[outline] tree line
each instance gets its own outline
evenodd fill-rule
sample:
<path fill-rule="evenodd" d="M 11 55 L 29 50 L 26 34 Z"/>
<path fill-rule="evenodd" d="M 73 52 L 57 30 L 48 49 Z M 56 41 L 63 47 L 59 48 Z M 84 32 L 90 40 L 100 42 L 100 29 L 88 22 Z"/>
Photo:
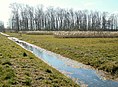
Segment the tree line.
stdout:
<path fill-rule="evenodd" d="M 38 5 L 37 7 L 30 6 L 25 4 L 12 3 L 10 6 L 12 13 L 10 20 L 11 27 L 12 29 L 16 29 L 18 31 L 27 31 L 32 30 L 30 31 L 38 30 L 55 31 L 73 31 L 77 30 L 84 31 L 117 31 L 118 29 L 118 14 L 111 14 L 107 12 L 91 11 L 85 10 L 81 10 L 75 11 L 72 9 L 67 9 L 57 8 L 49 7 L 45 9 L 44 8 L 42 5 Z"/>
<path fill-rule="evenodd" d="M 4 32 L 4 24 L 1 20 L 0 23 L 0 32 Z"/>

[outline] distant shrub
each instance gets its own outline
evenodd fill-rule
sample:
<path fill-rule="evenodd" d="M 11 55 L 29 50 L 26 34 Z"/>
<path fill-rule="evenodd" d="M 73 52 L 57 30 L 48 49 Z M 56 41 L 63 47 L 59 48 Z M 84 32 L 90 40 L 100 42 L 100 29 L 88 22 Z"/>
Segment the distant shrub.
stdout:
<path fill-rule="evenodd" d="M 26 34 L 31 35 L 53 35 L 53 32 L 51 31 L 27 31 Z"/>
<path fill-rule="evenodd" d="M 118 37 L 118 32 L 114 32 L 102 31 L 59 31 L 61 32 L 56 32 L 52 35 L 54 35 L 54 37 L 63 38 L 109 38 Z"/>
<path fill-rule="evenodd" d="M 20 31 L 17 33 L 21 33 L 25 34 L 27 31 Z"/>

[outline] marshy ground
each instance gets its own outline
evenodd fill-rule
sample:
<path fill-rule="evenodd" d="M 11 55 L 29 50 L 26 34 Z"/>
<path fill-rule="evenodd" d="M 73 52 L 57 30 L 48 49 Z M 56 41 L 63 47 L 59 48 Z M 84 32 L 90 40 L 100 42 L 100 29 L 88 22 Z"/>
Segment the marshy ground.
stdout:
<path fill-rule="evenodd" d="M 69 79 L 53 68 L 49 66 L 29 52 L 23 49 L 19 46 L 17 45 L 13 42 L 9 40 L 5 37 L 1 35 L 0 36 L 0 41 L 1 39 L 0 46 L 0 87 L 61 87 L 78 87 L 78 85 L 73 82 L 73 81 Z"/>

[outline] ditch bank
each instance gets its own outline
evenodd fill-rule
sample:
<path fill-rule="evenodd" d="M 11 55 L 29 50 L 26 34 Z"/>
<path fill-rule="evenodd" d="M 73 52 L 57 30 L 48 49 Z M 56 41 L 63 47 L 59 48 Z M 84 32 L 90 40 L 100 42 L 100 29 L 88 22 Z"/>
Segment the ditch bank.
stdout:
<path fill-rule="evenodd" d="M 45 62 L 59 71 L 63 74 L 71 78 L 72 79 L 81 86 L 96 87 L 116 87 L 118 86 L 118 82 L 116 81 L 109 80 L 102 76 L 100 75 L 102 74 L 98 72 L 100 71 L 97 71 L 89 66 L 83 64 L 76 61 L 72 60 L 68 58 L 66 58 L 58 54 L 56 54 L 50 51 L 48 51 L 44 49 L 34 45 L 18 39 L 14 37 L 9 37 L 7 38 L 13 41 L 17 44 L 19 45 L 23 48 L 31 52 L 36 56 Z"/>

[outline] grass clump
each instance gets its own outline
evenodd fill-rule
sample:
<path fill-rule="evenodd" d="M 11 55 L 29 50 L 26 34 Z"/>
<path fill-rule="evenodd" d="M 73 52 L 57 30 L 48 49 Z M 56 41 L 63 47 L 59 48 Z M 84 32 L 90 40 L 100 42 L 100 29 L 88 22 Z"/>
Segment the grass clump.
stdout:
<path fill-rule="evenodd" d="M 46 69 L 47 74 L 48 73 L 52 73 L 52 71 L 48 69 Z"/>
<path fill-rule="evenodd" d="M 2 56 L 2 53 L 0 53 L 0 56 Z"/>
<path fill-rule="evenodd" d="M 23 57 L 26 57 L 27 55 L 24 51 L 23 53 Z"/>
<path fill-rule="evenodd" d="M 10 66 L 12 65 L 10 61 L 4 61 L 6 62 L 2 63 L 2 65 L 6 65 L 6 64 Z"/>
<path fill-rule="evenodd" d="M 28 86 L 32 86 L 31 85 L 32 80 L 31 77 L 26 76 L 25 79 L 25 81 L 23 83 Z"/>

